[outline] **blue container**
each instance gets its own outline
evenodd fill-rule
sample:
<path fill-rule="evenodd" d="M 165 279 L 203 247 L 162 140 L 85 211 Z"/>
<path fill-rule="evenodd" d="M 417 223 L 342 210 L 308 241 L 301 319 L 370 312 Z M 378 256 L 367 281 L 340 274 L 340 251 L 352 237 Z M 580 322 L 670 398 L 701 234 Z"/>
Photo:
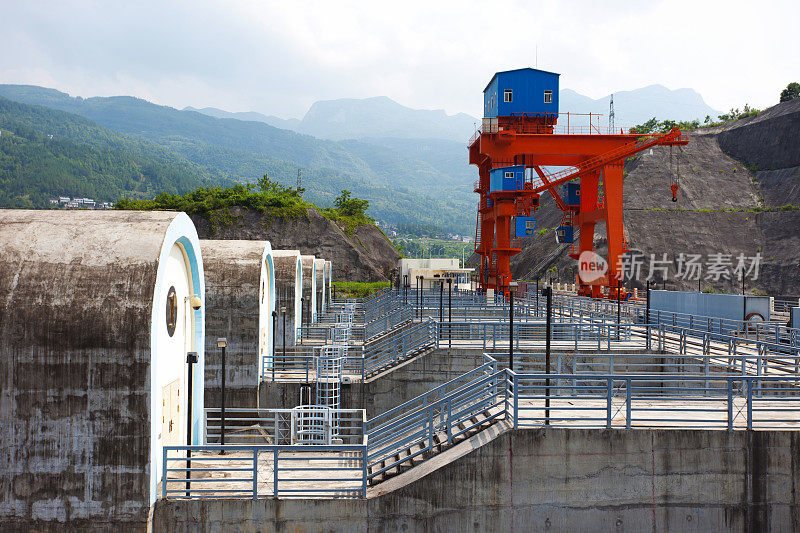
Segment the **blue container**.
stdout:
<path fill-rule="evenodd" d="M 563 190 L 563 198 L 566 206 L 573 206 L 577 207 L 580 206 L 580 183 L 568 182 L 570 183 L 565 184 Z"/>
<path fill-rule="evenodd" d="M 525 166 L 521 165 L 514 166 L 494 168 L 490 172 L 490 192 L 501 191 L 513 191 L 522 190 L 524 187 Z"/>
<path fill-rule="evenodd" d="M 556 237 L 556 242 L 560 244 L 568 243 L 572 243 L 574 239 L 574 226 L 558 226 L 555 231 Z"/>
<path fill-rule="evenodd" d="M 535 217 L 515 217 L 515 234 L 517 238 L 526 237 L 533 237 L 536 223 Z"/>
<path fill-rule="evenodd" d="M 558 114 L 559 74 L 530 68 L 523 68 L 509 71 L 497 72 L 484 90 L 484 117 L 490 118 L 526 114 Z"/>

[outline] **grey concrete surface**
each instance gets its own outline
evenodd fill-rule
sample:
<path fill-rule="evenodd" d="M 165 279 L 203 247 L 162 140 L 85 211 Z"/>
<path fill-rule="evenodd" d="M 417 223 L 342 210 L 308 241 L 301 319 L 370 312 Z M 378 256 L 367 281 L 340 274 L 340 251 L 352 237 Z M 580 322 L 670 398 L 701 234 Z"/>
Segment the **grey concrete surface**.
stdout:
<path fill-rule="evenodd" d="M 378 484 L 366 500 L 209 500 L 199 501 L 159 500 L 155 506 L 154 530 L 185 531 L 322 531 L 527 531 L 551 529 L 557 531 L 787 531 L 800 529 L 800 506 L 798 499 L 800 432 L 744 432 L 669 430 L 602 430 L 540 429 L 510 431 L 414 482 L 383 495 Z"/>
<path fill-rule="evenodd" d="M 149 508 L 150 462 L 150 413 L 151 313 L 160 251 L 166 229 L 179 213 L 116 211 L 44 211 L 0 210 L 0 457 L 0 530 L 61 529 L 68 522 L 72 528 L 137 527 L 145 527 Z"/>

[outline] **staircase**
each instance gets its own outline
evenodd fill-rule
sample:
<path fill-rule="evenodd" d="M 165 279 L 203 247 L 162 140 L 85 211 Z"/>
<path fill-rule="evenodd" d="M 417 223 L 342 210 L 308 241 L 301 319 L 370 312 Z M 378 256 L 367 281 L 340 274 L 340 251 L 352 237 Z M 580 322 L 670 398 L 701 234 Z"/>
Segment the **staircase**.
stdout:
<path fill-rule="evenodd" d="M 370 486 L 381 483 L 414 467 L 473 436 L 505 418 L 507 398 L 505 370 L 498 371 L 496 362 L 490 362 L 366 422 L 365 431 L 368 435 L 368 454 L 367 475 Z"/>
<path fill-rule="evenodd" d="M 436 347 L 438 334 L 436 322 L 430 319 L 406 329 L 400 329 L 383 337 L 379 340 L 364 347 L 363 353 L 364 363 L 364 378 L 368 379 L 407 360 L 432 350 Z"/>

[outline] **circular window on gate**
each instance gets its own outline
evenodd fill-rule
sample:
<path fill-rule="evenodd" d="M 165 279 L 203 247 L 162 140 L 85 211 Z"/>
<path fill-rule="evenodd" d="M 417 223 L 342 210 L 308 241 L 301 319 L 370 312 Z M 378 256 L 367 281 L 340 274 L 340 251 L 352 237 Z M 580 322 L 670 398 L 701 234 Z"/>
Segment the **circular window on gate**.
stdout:
<path fill-rule="evenodd" d="M 168 333 L 171 338 L 173 336 L 176 328 L 178 311 L 176 290 L 174 286 L 171 286 L 167 295 L 166 308 L 166 324 Z"/>

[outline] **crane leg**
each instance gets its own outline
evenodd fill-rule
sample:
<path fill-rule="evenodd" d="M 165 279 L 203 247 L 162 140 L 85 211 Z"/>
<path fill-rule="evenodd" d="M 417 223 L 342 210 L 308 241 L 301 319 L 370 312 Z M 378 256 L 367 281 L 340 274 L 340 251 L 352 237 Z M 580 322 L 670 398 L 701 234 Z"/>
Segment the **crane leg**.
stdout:
<path fill-rule="evenodd" d="M 623 164 L 619 163 L 605 166 L 603 171 L 604 181 L 603 179 L 606 204 L 606 215 L 605 219 L 608 247 L 608 275 L 607 284 L 609 289 L 608 294 L 609 298 L 616 299 L 618 284 L 621 279 L 621 257 L 626 251 L 625 247 L 623 221 Z M 624 298 L 624 289 L 621 297 Z"/>

